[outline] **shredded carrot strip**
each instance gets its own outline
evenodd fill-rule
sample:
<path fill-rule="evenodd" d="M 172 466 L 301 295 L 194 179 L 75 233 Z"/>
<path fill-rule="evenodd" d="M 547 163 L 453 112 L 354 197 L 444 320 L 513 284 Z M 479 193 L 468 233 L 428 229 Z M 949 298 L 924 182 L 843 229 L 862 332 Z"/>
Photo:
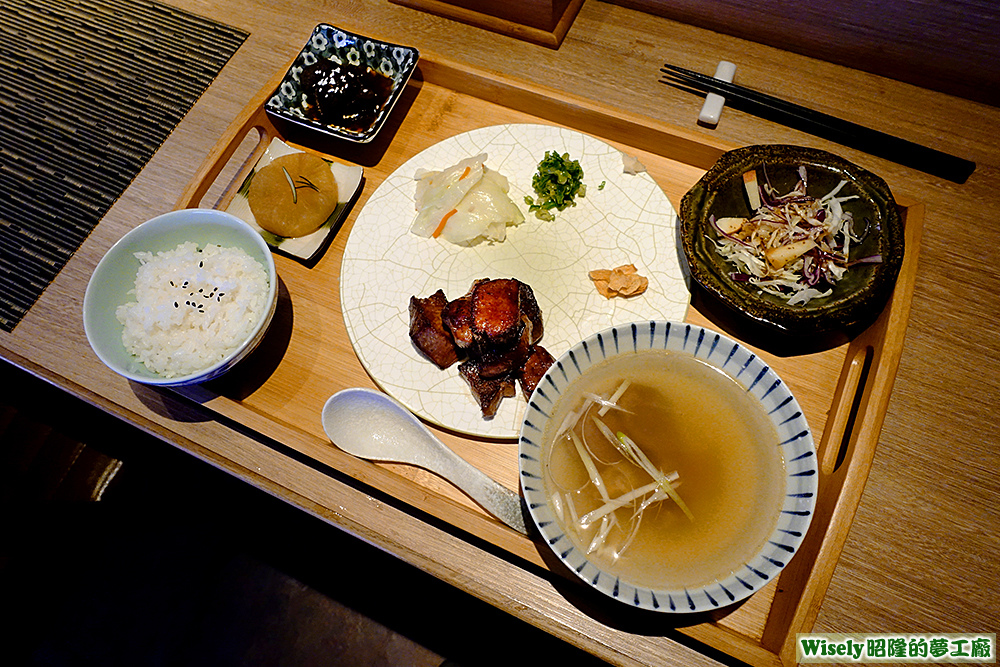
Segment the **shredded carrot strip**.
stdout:
<path fill-rule="evenodd" d="M 468 176 L 471 170 L 471 167 L 467 166 L 464 171 L 462 175 L 463 176 L 460 176 L 459 180 L 462 180 Z"/>
<path fill-rule="evenodd" d="M 433 238 L 438 238 L 442 232 L 447 222 L 451 216 L 457 213 L 457 209 L 452 209 L 447 213 L 443 216 L 439 224 L 435 230 L 432 235 Z"/>

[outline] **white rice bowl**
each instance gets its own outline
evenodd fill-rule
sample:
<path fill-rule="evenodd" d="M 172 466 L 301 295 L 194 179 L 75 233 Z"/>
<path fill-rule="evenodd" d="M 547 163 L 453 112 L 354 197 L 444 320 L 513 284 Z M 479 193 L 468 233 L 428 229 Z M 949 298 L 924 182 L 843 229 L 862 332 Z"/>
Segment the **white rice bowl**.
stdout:
<path fill-rule="evenodd" d="M 183 209 L 160 215 L 134 228 L 113 245 L 97 265 L 88 284 L 83 305 L 84 330 L 91 347 L 106 366 L 130 380 L 151 385 L 178 386 L 202 383 L 227 371 L 257 347 L 271 323 L 277 304 L 277 276 L 270 248 L 252 227 L 229 213 L 210 209 Z"/>
<path fill-rule="evenodd" d="M 199 250 L 197 243 L 187 242 L 172 250 L 157 253 L 143 252 L 135 253 L 140 262 L 133 293 L 136 300 L 117 307 L 116 316 L 123 326 L 123 345 L 152 371 L 168 379 L 195 373 L 222 361 L 247 339 L 267 306 L 268 280 L 264 267 L 241 249 L 210 244 Z"/>

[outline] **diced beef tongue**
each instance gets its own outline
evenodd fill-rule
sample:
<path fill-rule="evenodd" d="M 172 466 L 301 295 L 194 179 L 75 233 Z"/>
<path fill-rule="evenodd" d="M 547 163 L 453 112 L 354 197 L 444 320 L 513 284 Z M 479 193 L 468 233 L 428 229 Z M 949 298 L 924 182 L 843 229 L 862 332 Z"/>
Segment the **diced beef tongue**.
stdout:
<path fill-rule="evenodd" d="M 506 347 L 513 345 L 520 337 L 523 327 L 520 293 L 521 283 L 515 279 L 497 279 L 479 283 L 473 288 L 471 298 L 472 331 L 477 344 L 484 349 L 495 346 Z"/>
<path fill-rule="evenodd" d="M 427 298 L 411 297 L 409 305 L 410 326 L 409 335 L 415 346 L 436 365 L 443 369 L 448 367 L 458 361 L 459 355 L 451 335 L 445 329 L 442 322 L 442 313 L 448 302 L 443 290 L 439 290 Z"/>
<path fill-rule="evenodd" d="M 523 315 L 526 315 L 532 326 L 531 343 L 538 343 L 542 337 L 543 333 L 543 329 L 542 314 L 534 295 L 532 288 L 528 285 L 524 283 L 520 283 L 520 304 Z"/>
<path fill-rule="evenodd" d="M 532 327 L 526 316 L 522 316 L 523 320 L 520 336 L 512 346 L 487 346 L 479 351 L 480 372 L 483 377 L 494 377 L 505 374 L 519 373 L 525 362 L 532 352 Z"/>
<path fill-rule="evenodd" d="M 459 367 L 460 374 L 468 382 L 485 418 L 494 416 L 502 399 L 514 395 L 518 381 L 525 396 L 529 397 L 548 368 L 555 361 L 545 349 L 537 345 L 542 336 L 542 314 L 531 287 L 513 278 L 505 279 L 481 279 L 474 282 L 468 293 L 449 302 L 441 289 L 426 298 L 410 297 L 410 337 L 419 350 L 441 368 L 446 368 L 460 359 L 467 358 Z"/>
<path fill-rule="evenodd" d="M 456 345 L 460 348 L 465 349 L 473 345 L 473 339 L 471 309 L 471 295 L 465 295 L 450 302 L 446 305 L 442 313 L 442 320 L 445 328 L 452 336 Z"/>
<path fill-rule="evenodd" d="M 526 399 L 529 398 L 548 369 L 555 361 L 551 354 L 544 348 L 539 345 L 535 345 L 525 363 L 519 374 L 519 378 L 522 391 Z"/>
<path fill-rule="evenodd" d="M 484 417 L 493 417 L 496 413 L 502 398 L 513 396 L 516 391 L 515 384 L 507 375 L 490 378 L 483 378 L 480 373 L 480 366 L 477 360 L 469 359 L 460 364 L 458 368 L 461 375 L 469 384 L 473 394 L 480 406 Z"/>

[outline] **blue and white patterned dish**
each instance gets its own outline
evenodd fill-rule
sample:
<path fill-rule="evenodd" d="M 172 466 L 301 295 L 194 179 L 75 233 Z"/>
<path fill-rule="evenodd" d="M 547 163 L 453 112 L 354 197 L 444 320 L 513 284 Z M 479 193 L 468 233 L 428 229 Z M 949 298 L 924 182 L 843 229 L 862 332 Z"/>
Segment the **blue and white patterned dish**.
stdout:
<path fill-rule="evenodd" d="M 420 54 L 416 48 L 388 43 L 351 33 L 326 24 L 319 24 L 285 75 L 274 94 L 265 105 L 265 111 L 270 115 L 323 134 L 360 143 L 370 142 L 378 133 L 413 73 Z M 392 79 L 393 83 L 389 98 L 381 107 L 370 126 L 360 131 L 321 123 L 308 117 L 309 96 L 298 78 L 304 69 L 314 64 L 322 58 L 341 64 L 364 65 Z"/>
<path fill-rule="evenodd" d="M 567 567 L 590 586 L 622 602 L 642 609 L 670 613 L 698 613 L 722 608 L 742 600 L 772 581 L 799 549 L 813 516 L 818 485 L 818 466 L 812 434 L 800 407 L 788 388 L 764 360 L 745 347 L 723 335 L 696 325 L 661 320 L 618 325 L 591 336 L 566 351 L 547 372 L 529 401 L 519 439 L 519 459 L 521 486 L 529 511 L 546 544 Z M 543 435 L 550 416 L 563 391 L 587 369 L 612 357 L 654 349 L 687 353 L 727 373 L 763 406 L 777 430 L 786 472 L 786 493 L 777 525 L 766 544 L 754 557 L 723 578 L 700 587 L 658 590 L 640 587 L 597 567 L 566 535 L 556 519 L 543 484 Z"/>

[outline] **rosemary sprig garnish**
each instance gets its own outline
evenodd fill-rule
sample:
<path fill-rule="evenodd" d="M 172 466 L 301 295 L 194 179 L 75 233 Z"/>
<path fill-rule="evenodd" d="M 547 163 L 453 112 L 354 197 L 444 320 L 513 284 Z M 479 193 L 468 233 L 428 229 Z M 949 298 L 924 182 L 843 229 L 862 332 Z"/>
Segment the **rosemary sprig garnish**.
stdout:
<path fill-rule="evenodd" d="M 238 190 L 238 194 L 249 197 L 249 191 L 254 177 L 259 170 L 257 168 L 253 168 L 247 176 L 244 181 L 241 185 Z"/>
<path fill-rule="evenodd" d="M 317 192 L 319 192 L 319 188 L 306 177 L 300 175 L 298 183 L 294 182 L 290 174 L 286 168 L 282 165 L 282 170 L 292 191 L 293 199 L 293 204 L 297 204 L 297 189 L 302 188 L 307 188 Z"/>
<path fill-rule="evenodd" d="M 290 187 L 292 191 L 293 199 L 293 204 L 297 204 L 297 191 L 294 183 L 290 174 L 286 168 L 282 165 L 282 170 Z"/>
<path fill-rule="evenodd" d="M 295 187 L 298 188 L 308 188 L 314 191 L 319 192 L 319 188 L 317 186 L 304 176 L 299 176 L 301 183 Z"/>

